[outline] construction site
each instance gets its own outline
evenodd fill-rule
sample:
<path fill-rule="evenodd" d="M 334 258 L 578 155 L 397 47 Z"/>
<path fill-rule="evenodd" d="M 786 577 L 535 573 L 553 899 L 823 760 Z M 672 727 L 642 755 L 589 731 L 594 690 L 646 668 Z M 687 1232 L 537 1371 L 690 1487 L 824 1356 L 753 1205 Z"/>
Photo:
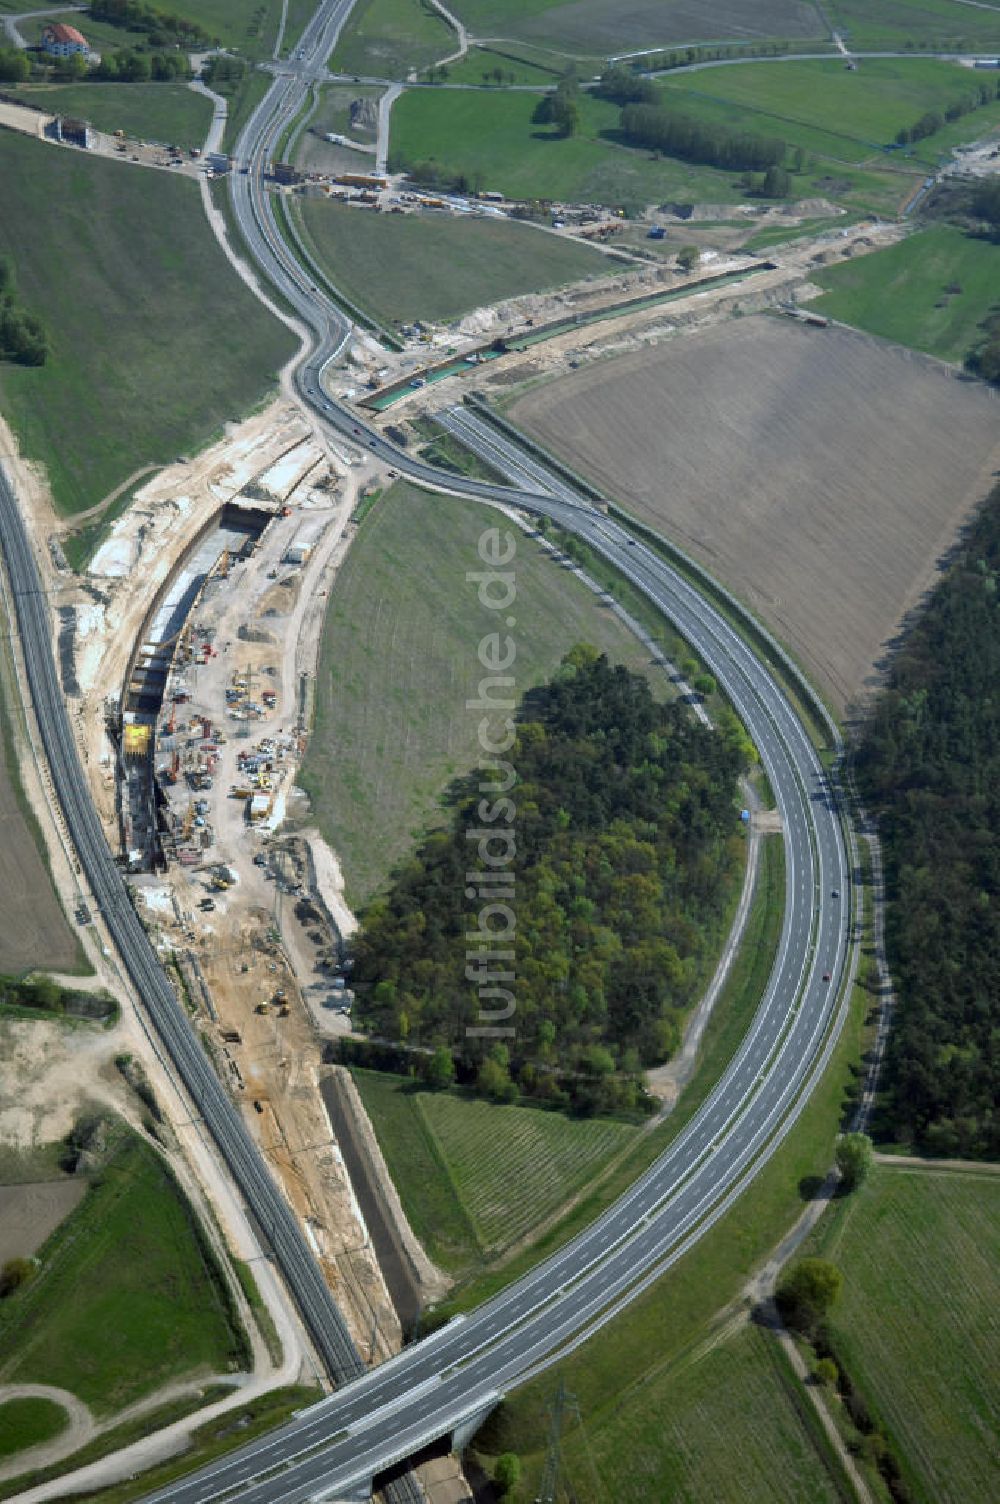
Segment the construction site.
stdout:
<path fill-rule="evenodd" d="M 336 857 L 309 824 L 307 799 L 294 786 L 311 716 L 316 659 L 330 589 L 357 525 L 353 518 L 378 477 L 368 457 L 317 434 L 292 405 L 279 399 L 190 462 L 175 462 L 139 488 L 130 511 L 113 524 L 82 579 L 73 584 L 59 562 L 59 523 L 50 530 L 50 552 L 66 601 L 60 663 L 64 681 L 76 701 L 81 750 L 109 839 L 129 877 L 133 901 L 215 1063 L 306 1234 L 365 1361 L 378 1362 L 399 1349 L 418 1312 L 448 1285 L 420 1251 L 396 1244 L 387 1282 L 376 1247 L 382 1231 L 359 1205 L 326 1103 L 337 1104 L 342 1124 L 360 1113 L 344 1074 L 323 1063 L 325 1042 L 350 1030 L 350 970 L 343 943 L 355 923 L 342 898 Z M 443 1504 L 466 1493 L 454 1463 L 439 1466 L 433 1496 Z"/>

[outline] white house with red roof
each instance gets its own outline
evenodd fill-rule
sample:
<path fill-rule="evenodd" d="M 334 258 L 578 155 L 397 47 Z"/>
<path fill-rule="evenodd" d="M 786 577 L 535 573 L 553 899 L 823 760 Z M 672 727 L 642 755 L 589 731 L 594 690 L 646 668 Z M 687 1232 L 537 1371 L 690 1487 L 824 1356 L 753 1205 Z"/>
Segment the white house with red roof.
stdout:
<path fill-rule="evenodd" d="M 76 54 L 88 55 L 91 51 L 89 43 L 78 29 L 70 25 L 62 23 L 54 23 L 44 26 L 41 43 L 43 51 L 50 56 L 66 57 Z"/>

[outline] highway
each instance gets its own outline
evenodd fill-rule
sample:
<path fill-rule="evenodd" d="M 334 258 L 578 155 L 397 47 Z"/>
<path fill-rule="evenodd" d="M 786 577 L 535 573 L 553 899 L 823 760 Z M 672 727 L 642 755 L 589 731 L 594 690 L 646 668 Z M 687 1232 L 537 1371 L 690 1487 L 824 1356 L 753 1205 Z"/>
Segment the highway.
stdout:
<path fill-rule="evenodd" d="M 324 1363 L 343 1386 L 288 1424 L 148 1498 L 158 1504 L 203 1504 L 227 1496 L 244 1504 L 289 1504 L 347 1493 L 424 1444 L 489 1409 L 499 1396 L 592 1334 L 700 1237 L 742 1192 L 792 1125 L 835 1043 L 838 989 L 847 965 L 849 913 L 847 862 L 840 816 L 815 749 L 780 686 L 727 621 L 662 558 L 465 412 L 449 415 L 465 440 L 514 480 L 511 486 L 462 480 L 414 460 L 323 390 L 321 374 L 349 334 L 347 321 L 314 287 L 280 238 L 261 170 L 301 102 L 308 78 L 325 63 L 352 0 L 325 0 L 298 44 L 300 71 L 277 77 L 237 143 L 238 170 L 231 178 L 234 211 L 256 261 L 316 338 L 296 377 L 300 392 L 324 421 L 410 478 L 485 501 L 507 502 L 551 518 L 610 560 L 673 621 L 721 685 L 754 738 L 783 819 L 786 845 L 786 908 L 776 964 L 748 1034 L 711 1096 L 657 1162 L 585 1232 L 489 1302 L 366 1374 L 292 1215 L 197 1040 L 133 909 L 91 803 L 52 658 L 52 616 L 7 477 L 0 484 L 0 527 L 34 707 L 60 804 L 96 902 L 152 1021 L 248 1204 L 255 1210 Z"/>

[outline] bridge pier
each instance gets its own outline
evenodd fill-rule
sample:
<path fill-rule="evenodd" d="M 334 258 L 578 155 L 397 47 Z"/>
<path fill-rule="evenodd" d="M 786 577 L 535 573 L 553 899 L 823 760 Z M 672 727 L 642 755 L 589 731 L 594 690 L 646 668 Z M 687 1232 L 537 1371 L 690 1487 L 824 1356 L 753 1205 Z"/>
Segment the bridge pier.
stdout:
<path fill-rule="evenodd" d="M 456 1453 L 461 1453 L 500 1401 L 501 1396 L 497 1395 L 490 1399 L 481 1407 L 471 1414 L 465 1415 L 452 1431 L 450 1436 L 451 1450 Z"/>

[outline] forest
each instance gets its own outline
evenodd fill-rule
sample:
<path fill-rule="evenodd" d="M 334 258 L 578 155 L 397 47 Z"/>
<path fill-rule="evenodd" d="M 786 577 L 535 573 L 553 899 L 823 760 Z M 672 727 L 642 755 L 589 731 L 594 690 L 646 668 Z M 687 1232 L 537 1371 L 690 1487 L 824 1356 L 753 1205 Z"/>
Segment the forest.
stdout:
<path fill-rule="evenodd" d="M 488 763 L 456 783 L 448 828 L 432 833 L 363 915 L 354 955 L 355 1020 L 372 1036 L 450 1053 L 464 1081 L 477 1073 L 480 1088 L 500 1097 L 517 1091 L 556 1100 L 574 1075 L 585 1081 L 637 1076 L 642 1066 L 668 1058 L 678 1045 L 682 1021 L 716 955 L 742 870 L 742 842 L 735 798 L 747 747 L 740 729 L 713 731 L 699 725 L 684 705 L 655 703 L 646 680 L 580 645 L 567 655 L 552 682 L 524 697 L 502 784 L 495 782 Z M 511 996 L 498 1044 L 474 1032 L 488 1009 L 503 1013 L 494 997 L 485 1005 L 479 988 L 502 971 Z M 483 909 L 500 903 L 510 914 L 480 948 Z M 482 948 L 497 959 L 488 978 L 473 954 Z M 512 859 L 495 880 L 498 856 L 506 847 Z"/>
<path fill-rule="evenodd" d="M 992 1158 L 1000 1157 L 1000 1129 L 996 1109 L 1000 1078 L 1000 1058 L 996 1049 L 1000 980 L 1000 489 L 998 485 L 961 543 L 961 548 L 907 636 L 861 738 L 855 761 L 861 797 L 878 818 L 884 849 L 887 890 L 887 945 L 898 1001 L 889 1041 L 876 1127 L 879 1134 L 931 1154 Z"/>

